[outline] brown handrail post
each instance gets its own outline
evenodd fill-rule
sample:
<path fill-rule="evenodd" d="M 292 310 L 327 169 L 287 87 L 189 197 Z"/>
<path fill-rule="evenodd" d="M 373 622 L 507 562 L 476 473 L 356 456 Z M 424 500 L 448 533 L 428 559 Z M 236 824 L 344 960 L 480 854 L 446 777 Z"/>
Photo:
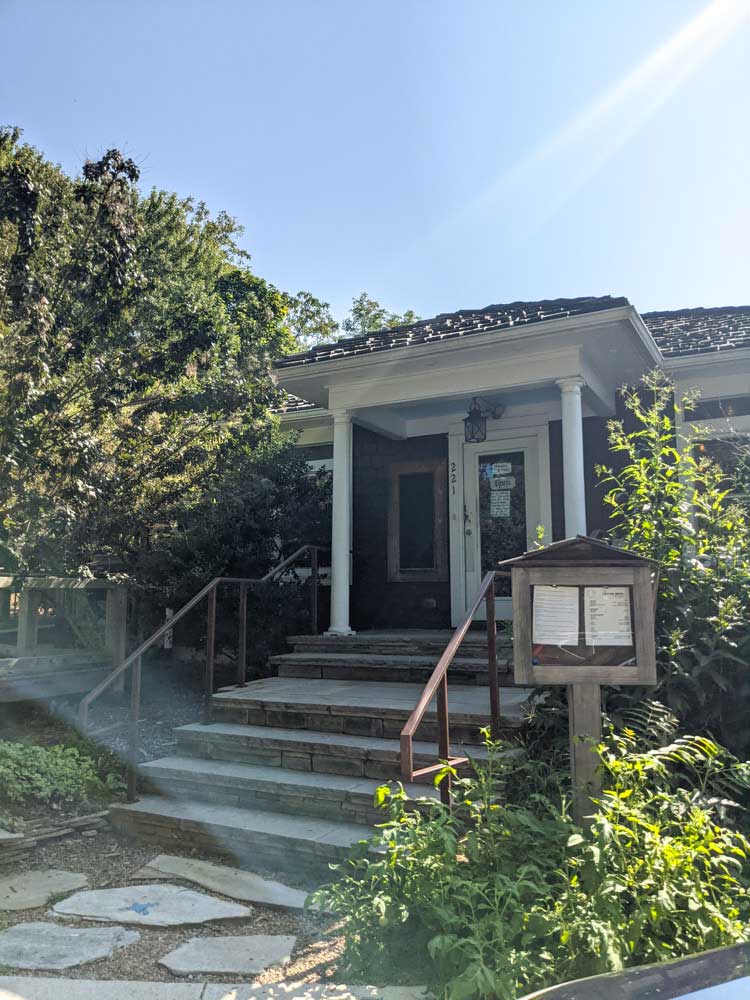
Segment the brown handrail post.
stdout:
<path fill-rule="evenodd" d="M 139 746 L 139 721 L 141 689 L 142 660 L 140 656 L 132 664 L 130 698 L 129 755 L 129 761 L 127 779 L 127 802 L 136 802 L 137 794 L 138 754 Z"/>
<path fill-rule="evenodd" d="M 214 682 L 216 611 L 216 603 L 217 587 L 215 586 L 208 592 L 207 633 L 207 650 L 204 701 L 204 723 L 208 723 L 210 719 L 210 711 Z"/>
<path fill-rule="evenodd" d="M 497 634 L 495 610 L 495 581 L 494 578 L 486 593 L 488 660 L 488 680 L 490 696 L 491 720 L 490 732 L 493 739 L 497 739 L 499 734 L 500 709 L 497 662 Z"/>
<path fill-rule="evenodd" d="M 247 630 L 247 613 L 248 585 L 245 583 L 241 583 L 239 591 L 239 629 L 238 652 L 237 681 L 237 685 L 241 687 L 246 685 Z"/>
<path fill-rule="evenodd" d="M 409 783 L 412 781 L 414 768 L 413 755 L 413 743 L 411 734 L 401 732 L 400 741 L 401 776 L 404 783 Z"/>
<path fill-rule="evenodd" d="M 450 757 L 450 746 L 447 672 L 443 674 L 441 683 L 437 693 L 437 716 L 439 753 L 440 759 L 447 762 Z M 446 775 L 440 785 L 440 796 L 443 803 L 449 806 L 451 799 L 451 775 Z"/>
<path fill-rule="evenodd" d="M 310 550 L 311 568 L 311 634 L 318 635 L 318 600 L 319 596 L 318 592 L 319 580 L 318 555 L 318 550 L 317 546 L 312 546 Z"/>

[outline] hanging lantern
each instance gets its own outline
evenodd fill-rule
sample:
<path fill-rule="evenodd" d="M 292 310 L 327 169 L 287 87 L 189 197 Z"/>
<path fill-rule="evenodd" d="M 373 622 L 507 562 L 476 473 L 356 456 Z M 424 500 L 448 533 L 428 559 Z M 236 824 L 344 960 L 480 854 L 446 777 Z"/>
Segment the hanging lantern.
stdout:
<path fill-rule="evenodd" d="M 487 424 L 487 419 L 477 398 L 475 396 L 471 401 L 467 417 L 464 418 L 465 440 L 468 443 L 481 443 L 486 440 Z"/>

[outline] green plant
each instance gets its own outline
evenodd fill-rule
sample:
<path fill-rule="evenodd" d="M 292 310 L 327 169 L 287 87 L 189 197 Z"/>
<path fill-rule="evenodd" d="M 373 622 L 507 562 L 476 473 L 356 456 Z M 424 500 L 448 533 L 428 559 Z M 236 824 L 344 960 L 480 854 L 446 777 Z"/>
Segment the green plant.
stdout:
<path fill-rule="evenodd" d="M 90 756 L 86 751 L 74 746 L 57 745 L 46 747 L 35 746 L 21 742 L 1 741 L 0 746 L 0 802 L 13 806 L 36 802 L 76 804 L 87 801 L 105 801 L 115 796 L 123 787 L 121 766 L 109 768 L 108 755 Z"/>
<path fill-rule="evenodd" d="M 578 828 L 569 816 L 566 776 L 531 758 L 523 748 L 488 742 L 487 762 L 474 762 L 475 775 L 455 781 L 456 803 L 451 811 L 435 800 L 412 802 L 401 788 L 382 788 L 377 796 L 390 815 L 371 842 L 360 844 L 348 862 L 338 868 L 339 881 L 318 891 L 312 898 L 344 919 L 345 959 L 352 973 L 371 976 L 387 966 L 403 974 L 422 972 L 450 1000 L 489 996 L 510 1000 L 525 992 L 568 979 L 648 961 L 658 961 L 749 938 L 750 845 L 739 831 L 722 823 L 712 791 L 722 772 L 737 770 L 746 786 L 744 767 L 711 741 L 683 739 L 669 748 L 643 746 L 630 731 L 609 734 L 599 750 L 608 785 L 587 828 Z"/>
<path fill-rule="evenodd" d="M 750 522 L 745 508 L 733 500 L 736 471 L 724 470 L 701 454 L 692 437 L 678 438 L 674 414 L 674 386 L 661 371 L 646 375 L 639 386 L 622 391 L 627 420 L 610 422 L 610 447 L 621 468 L 598 467 L 613 521 L 610 534 L 630 550 L 660 562 L 657 610 L 657 640 L 659 685 L 655 696 L 669 707 L 688 728 L 716 733 L 720 740 L 743 757 L 750 751 L 750 736 L 744 722 L 750 703 L 750 598 Z M 641 701 L 646 692 L 635 689 L 617 694 L 608 701 L 608 711 Z M 676 401 L 688 413 L 693 402 L 688 398 Z"/>

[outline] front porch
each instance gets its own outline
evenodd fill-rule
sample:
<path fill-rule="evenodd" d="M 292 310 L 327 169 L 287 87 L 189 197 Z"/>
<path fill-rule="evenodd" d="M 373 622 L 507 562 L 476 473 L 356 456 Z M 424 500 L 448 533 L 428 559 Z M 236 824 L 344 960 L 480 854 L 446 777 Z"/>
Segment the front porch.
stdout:
<path fill-rule="evenodd" d="M 616 306 L 581 315 L 556 317 L 519 328 L 475 333 L 465 338 L 398 344 L 390 351 L 336 348 L 282 360 L 277 371 L 280 385 L 314 404 L 286 413 L 282 424 L 299 432 L 299 445 L 333 466 L 332 592 L 329 636 L 349 636 L 353 630 L 392 628 L 444 628 L 457 625 L 473 602 L 483 575 L 500 561 L 529 550 L 542 532 L 546 542 L 605 528 L 607 515 L 596 489 L 594 465 L 608 460 L 606 421 L 616 413 L 617 389 L 653 365 L 658 353 L 638 314 L 630 306 Z M 467 440 L 464 417 L 475 399 L 485 408 L 486 422 L 479 440 Z M 511 618 L 509 591 L 498 586 L 496 617 Z"/>

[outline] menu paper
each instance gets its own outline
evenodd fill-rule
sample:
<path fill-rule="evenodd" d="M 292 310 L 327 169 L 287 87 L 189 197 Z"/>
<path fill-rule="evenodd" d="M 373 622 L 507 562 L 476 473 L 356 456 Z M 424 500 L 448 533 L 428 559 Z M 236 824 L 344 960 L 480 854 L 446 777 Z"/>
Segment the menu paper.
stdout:
<path fill-rule="evenodd" d="M 534 589 L 533 604 L 532 643 L 537 644 L 559 646 L 576 646 L 579 642 L 579 587 L 536 585 Z"/>
<path fill-rule="evenodd" d="M 633 645 L 629 587 L 585 587 L 584 594 L 585 641 L 589 646 L 625 646 L 629 647 Z"/>

